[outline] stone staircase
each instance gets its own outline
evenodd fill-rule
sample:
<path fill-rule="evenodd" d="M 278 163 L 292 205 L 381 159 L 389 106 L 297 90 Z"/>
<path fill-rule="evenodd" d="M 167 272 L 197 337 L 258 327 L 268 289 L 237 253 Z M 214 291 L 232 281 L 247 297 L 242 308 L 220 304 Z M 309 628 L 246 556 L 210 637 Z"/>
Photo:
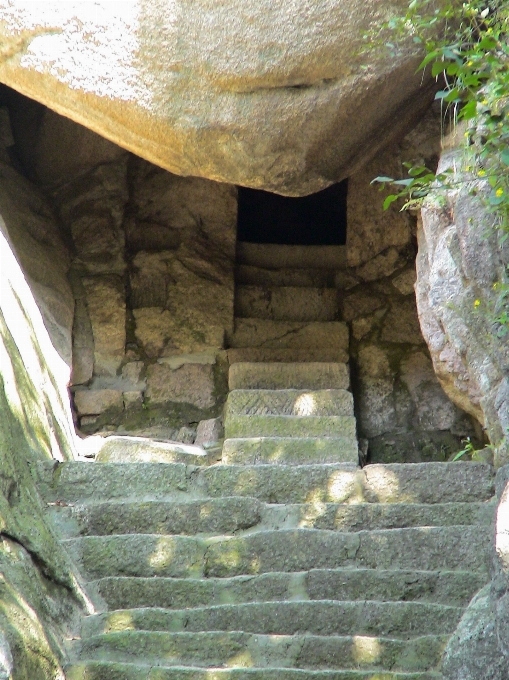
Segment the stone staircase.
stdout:
<path fill-rule="evenodd" d="M 168 444 L 111 437 L 98 460 L 109 462 L 40 463 L 35 472 L 56 532 L 79 568 L 95 611 L 83 619 L 81 630 L 69 646 L 68 680 L 440 680 L 440 655 L 472 596 L 489 581 L 488 566 L 494 520 L 494 480 L 492 467 L 478 463 L 444 463 L 358 466 L 358 452 L 347 364 L 348 330 L 337 318 L 333 281 L 342 251 L 286 251 L 287 266 L 277 272 L 272 266 L 273 251 L 241 244 L 236 326 L 230 340 L 230 388 L 225 417 L 225 441 L 221 460 L 181 447 L 177 452 Z M 139 459 L 171 462 L 112 462 L 133 459 L 133 450 Z M 330 267 L 311 267 L 319 255 Z"/>
<path fill-rule="evenodd" d="M 38 466 L 38 483 L 63 544 L 78 565 L 96 612 L 84 618 L 80 638 L 71 643 L 67 680 L 390 680 L 439 680 L 440 655 L 471 597 L 488 581 L 488 562 L 494 513 L 492 468 L 478 463 L 440 463 L 357 467 L 347 463 L 325 464 L 193 465 L 192 455 L 189 463 L 68 463 Z"/>
<path fill-rule="evenodd" d="M 263 245 L 240 243 L 238 249 L 237 281 L 235 303 L 235 331 L 229 339 L 230 351 L 229 395 L 226 408 L 223 462 L 235 464 L 282 462 L 333 463 L 359 461 L 352 395 L 349 391 L 348 350 L 348 327 L 338 320 L 338 293 L 334 286 L 335 272 L 346 264 L 344 247 L 315 247 Z"/>

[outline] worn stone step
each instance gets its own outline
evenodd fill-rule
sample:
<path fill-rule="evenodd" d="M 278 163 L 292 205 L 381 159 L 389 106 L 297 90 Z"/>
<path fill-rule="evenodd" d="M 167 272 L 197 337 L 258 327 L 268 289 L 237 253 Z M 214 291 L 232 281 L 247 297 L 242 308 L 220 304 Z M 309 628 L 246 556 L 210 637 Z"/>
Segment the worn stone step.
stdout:
<path fill-rule="evenodd" d="M 337 270 L 346 268 L 347 264 L 346 246 L 311 246 L 293 245 L 261 244 L 242 242 L 237 242 L 237 254 L 236 259 L 237 263 L 272 269 L 282 269 L 286 268 L 299 269 L 308 269 Z"/>
<path fill-rule="evenodd" d="M 335 288 L 335 270 L 315 269 L 310 268 L 304 269 L 293 269 L 289 268 L 273 269 L 244 264 L 238 264 L 235 268 L 235 278 L 236 284 L 247 285 L 293 287 L 302 287 Z"/>
<path fill-rule="evenodd" d="M 264 505 L 254 498 L 229 497 L 216 499 L 188 501 L 184 502 L 176 501 L 171 502 L 158 500 L 150 501 L 101 502 L 68 506 L 50 506 L 52 522 L 62 537 L 72 537 L 82 535 L 149 534 L 186 535 L 207 534 L 229 534 L 253 527 L 261 522 Z"/>
<path fill-rule="evenodd" d="M 264 501 L 277 504 L 315 502 L 354 503 L 358 502 L 383 503 L 434 503 L 482 501 L 492 499 L 494 492 L 494 476 L 492 467 L 481 463 L 456 462 L 452 463 L 434 463 L 369 465 L 360 470 L 348 464 L 281 466 L 268 465 L 246 466 L 221 465 L 200 469 L 199 478 L 203 485 L 203 493 L 210 497 L 240 495 L 252 496 Z"/>
<path fill-rule="evenodd" d="M 465 607 L 477 591 L 485 585 L 486 578 L 483 574 L 467 571 L 441 571 L 365 569 L 338 568 L 295 573 L 273 572 L 252 576 L 201 579 L 137 577 L 108 577 L 88 583 L 87 589 L 100 611 L 106 607 L 110 609 L 158 607 L 170 608 L 201 607 L 214 605 L 269 601 L 300 600 L 340 600 L 423 601 Z"/>
<path fill-rule="evenodd" d="M 210 456 L 201 447 L 174 442 L 161 442 L 142 437 L 124 436 L 110 436 L 105 438 L 96 457 L 96 462 L 107 463 L 133 463 L 140 462 L 163 463 L 183 463 L 187 465 L 205 465 L 210 464 Z"/>
<path fill-rule="evenodd" d="M 81 570 L 86 579 L 94 579 L 110 576 L 222 577 L 265 573 L 274 571 L 283 572 L 305 571 L 315 568 L 359 567 L 384 569 L 467 570 L 484 573 L 487 569 L 488 554 L 491 542 L 490 529 L 474 526 L 417 528 L 365 531 L 351 533 L 306 529 L 282 530 L 265 530 L 243 536 L 218 539 L 150 534 L 99 536 L 88 536 L 63 540 L 63 544 Z"/>
<path fill-rule="evenodd" d="M 244 285 L 237 285 L 235 292 L 234 311 L 235 317 L 265 319 L 288 321 L 335 321 L 338 317 L 338 292 L 332 288 L 272 287 L 266 284 L 262 286 Z"/>
<path fill-rule="evenodd" d="M 304 529 L 271 531 L 261 531 L 251 535 L 221 540 L 210 545 L 206 553 L 204 571 L 205 575 L 219 577 L 264 573 L 272 571 L 295 572 L 314 568 L 357 567 L 388 569 L 423 569 L 428 570 L 455 569 L 487 572 L 489 550 L 492 542 L 491 531 L 488 527 L 463 526 L 459 527 L 432 527 L 366 531 L 346 533 Z"/>
<path fill-rule="evenodd" d="M 129 664 L 117 662 L 86 661 L 66 666 L 65 671 L 67 680 L 442 680 L 442 674 L 435 672 L 399 673 L 386 671 L 378 672 L 373 676 L 373 670 L 340 670 L 322 671 L 270 668 L 259 669 L 255 668 L 219 668 L 209 669 L 186 667 L 168 667 L 143 664 Z"/>
<path fill-rule="evenodd" d="M 230 391 L 225 408 L 230 414 L 255 416 L 266 415 L 311 416 L 354 416 L 353 396 L 350 391 L 340 389 L 312 390 L 280 389 L 282 390 L 239 389 Z"/>
<path fill-rule="evenodd" d="M 229 373 L 229 390 L 246 389 L 275 390 L 286 389 L 309 390 L 336 389 L 347 390 L 350 382 L 348 365 L 340 363 L 269 363 L 257 362 L 251 363 L 247 362 L 243 363 L 239 362 L 230 366 Z"/>
<path fill-rule="evenodd" d="M 198 467 L 173 464 L 138 463 L 129 465 L 76 462 L 57 463 L 45 462 L 34 464 L 32 468 L 40 493 L 46 501 L 61 504 L 134 498 L 139 501 L 152 499 L 189 500 L 189 493 L 195 498 L 216 498 L 222 496 L 250 496 L 269 503 L 339 502 L 432 503 L 484 501 L 494 496 L 494 472 L 490 465 L 458 461 L 454 463 L 435 463 L 372 465 L 359 469 L 355 465 L 347 463 L 320 465 L 219 465 L 208 467 Z"/>
<path fill-rule="evenodd" d="M 175 632 L 238 631 L 271 635 L 292 635 L 306 633 L 312 635 L 351 635 L 352 631 L 357 635 L 371 635 L 401 638 L 449 634 L 453 632 L 463 612 L 463 608 L 416 602 L 390 602 L 368 601 L 347 602 L 333 601 L 310 601 L 306 602 L 267 602 L 177 610 L 157 609 L 136 609 L 112 611 L 85 617 L 82 624 L 82 639 L 89 638 L 99 634 L 130 629 Z"/>
<path fill-rule="evenodd" d="M 84 658 L 105 661 L 119 661 L 133 663 L 141 659 L 145 662 L 163 662 L 167 666 L 191 665 L 197 667 L 244 667 L 248 664 L 258 668 L 275 668 L 322 670 L 334 670 L 340 668 L 403 671 L 428 671 L 438 667 L 448 636 L 429 635 L 405 640 L 367 636 L 268 635 L 225 631 L 171 633 L 167 632 L 125 630 L 94 636 L 83 641 L 81 653 Z"/>
<path fill-rule="evenodd" d="M 239 362 L 247 363 L 251 362 L 274 363 L 307 363 L 311 362 L 326 363 L 347 363 L 349 360 L 349 354 L 347 350 L 339 347 L 335 348 L 325 348 L 317 347 L 305 349 L 285 349 L 254 347 L 246 347 L 244 348 L 232 348 L 227 350 L 227 356 L 230 365 Z"/>
<path fill-rule="evenodd" d="M 341 436 L 352 438 L 356 438 L 356 420 L 354 416 L 292 416 L 238 415 L 227 412 L 224 424 L 225 438 L 278 437 L 293 437 L 298 438 L 302 437 Z"/>
<path fill-rule="evenodd" d="M 321 464 L 348 462 L 358 464 L 358 446 L 357 439 L 352 437 L 327 437 L 321 436 L 316 438 L 306 437 L 295 438 L 289 437 L 273 437 L 231 438 L 224 441 L 222 453 L 222 463 L 232 465 L 247 465 L 270 464 L 284 465 Z"/>
<path fill-rule="evenodd" d="M 231 348 L 254 347 L 269 349 L 314 349 L 318 348 L 348 351 L 349 343 L 349 332 L 347 324 L 339 321 L 320 322 L 278 321 L 253 318 L 236 318 L 234 333 L 227 333 L 227 346 Z"/>

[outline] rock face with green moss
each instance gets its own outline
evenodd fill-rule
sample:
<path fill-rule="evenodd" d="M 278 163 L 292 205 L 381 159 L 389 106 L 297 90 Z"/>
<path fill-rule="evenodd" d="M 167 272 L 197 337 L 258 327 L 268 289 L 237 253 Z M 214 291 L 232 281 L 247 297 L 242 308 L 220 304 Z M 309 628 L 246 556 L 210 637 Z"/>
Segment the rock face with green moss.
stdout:
<path fill-rule="evenodd" d="M 48 207 L 41 196 L 9 166 L 0 163 L 0 417 L 0 570 L 1 574 L 0 629 L 4 676 L 16 680 L 54 680 L 63 678 L 64 638 L 72 635 L 85 600 L 73 566 L 57 541 L 44 515 L 44 507 L 31 474 L 31 467 L 41 460 L 67 460 L 76 457 L 76 445 L 66 385 L 69 375 L 70 337 L 72 318 L 72 298 L 65 279 L 66 253 Z"/>

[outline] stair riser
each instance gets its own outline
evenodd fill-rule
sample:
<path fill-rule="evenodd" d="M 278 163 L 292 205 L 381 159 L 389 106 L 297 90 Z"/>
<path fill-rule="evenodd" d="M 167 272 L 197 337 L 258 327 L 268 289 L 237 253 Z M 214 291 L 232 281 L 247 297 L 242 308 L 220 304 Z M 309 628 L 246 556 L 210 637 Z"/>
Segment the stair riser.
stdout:
<path fill-rule="evenodd" d="M 139 535 L 92 537 L 69 539 L 63 542 L 88 579 L 119 575 L 127 576 L 220 577 L 266 573 L 273 571 L 286 572 L 304 571 L 315 568 L 361 567 L 376 569 L 423 569 L 427 570 L 454 569 L 486 572 L 491 539 L 490 531 L 472 527 L 447 527 L 443 528 L 396 529 L 391 531 L 365 531 L 352 534 L 313 530 L 268 531 L 218 541 L 179 536 Z"/>
<path fill-rule="evenodd" d="M 254 362 L 267 363 L 337 363 L 347 363 L 349 360 L 349 354 L 346 349 L 338 348 L 324 348 L 318 347 L 303 349 L 274 349 L 259 347 L 248 347 L 244 348 L 232 348 L 227 350 L 227 355 L 229 364 Z"/>
<path fill-rule="evenodd" d="M 316 363 L 310 362 L 301 364 L 265 363 L 236 363 L 231 366 L 229 372 L 229 390 L 235 390 L 239 389 L 282 390 L 290 389 L 305 390 L 321 390 L 332 389 L 349 390 L 349 372 L 346 364 L 330 363 Z"/>
<path fill-rule="evenodd" d="M 141 665 L 114 663 L 91 662 L 87 663 L 74 664 L 65 668 L 67 680 L 442 680 L 441 674 L 432 672 L 402 674 L 398 673 L 386 672 L 377 673 L 373 677 L 373 671 L 358 671 L 354 670 L 338 671 L 319 671 L 276 669 L 217 669 L 209 670 L 193 668 L 170 668 Z"/>
<path fill-rule="evenodd" d="M 352 416 L 262 416 L 255 415 L 251 416 L 235 415 L 227 413 L 225 420 L 225 438 L 278 437 L 328 437 L 341 436 L 349 438 L 356 438 L 356 419 Z"/>
<path fill-rule="evenodd" d="M 369 637 L 271 636 L 242 633 L 168 633 L 129 631 L 122 633 L 111 633 L 85 640 L 82 647 L 82 655 L 87 659 L 123 661 L 132 663 L 142 658 L 145 662 L 156 662 L 163 658 L 168 666 L 186 665 L 199 667 L 238 666 L 252 665 L 258 668 L 288 668 L 318 670 L 333 670 L 338 668 L 387 669 L 402 671 L 423 671 L 437 669 L 448 636 L 428 636 L 406 641 Z"/>
<path fill-rule="evenodd" d="M 237 285 L 235 295 L 235 317 L 311 322 L 319 321 L 323 322 L 336 320 L 338 312 L 338 295 L 335 289 L 325 288 L 279 287 Z"/>
<path fill-rule="evenodd" d="M 103 536 L 121 534 L 205 535 L 230 534 L 249 529 L 283 529 L 312 528 L 331 531 L 355 531 L 399 528 L 474 525 L 489 527 L 494 523 L 495 506 L 491 504 L 464 503 L 458 504 L 417 505 L 355 504 L 351 505 L 333 504 L 272 505 L 261 503 L 255 499 L 235 497 L 185 503 L 153 501 L 143 503 L 129 502 L 98 503 L 65 507 L 53 506 L 50 513 L 51 521 L 63 538 L 82 536 Z"/>
<path fill-rule="evenodd" d="M 47 502 L 72 503 L 105 500 L 126 500 L 133 497 L 137 500 L 159 499 L 187 501 L 190 493 L 195 498 L 215 498 L 227 496 L 250 496 L 269 503 L 337 502 L 434 503 L 482 501 L 491 499 L 494 492 L 492 468 L 483 464 L 460 463 L 369 466 L 360 471 L 351 465 L 286 465 L 233 466 L 225 465 L 201 468 L 187 468 L 183 465 L 146 464 L 100 464 L 62 463 L 57 466 L 44 464 L 34 466 L 39 491 Z"/>
<path fill-rule="evenodd" d="M 85 618 L 81 632 L 84 639 L 94 635 L 128 629 L 176 632 L 235 631 L 272 635 L 292 635 L 305 633 L 317 635 L 349 635 L 353 630 L 358 635 L 380 635 L 398 638 L 417 637 L 425 635 L 445 635 L 453 632 L 462 614 L 462 609 L 417 603 L 343 602 L 268 602 L 258 604 L 233 606 L 228 605 L 203 609 L 175 610 L 136 609 Z"/>
<path fill-rule="evenodd" d="M 333 321 L 327 322 L 318 322 L 276 321 L 260 319 L 248 319 L 236 318 L 235 323 L 235 332 L 227 334 L 227 346 L 231 348 L 246 348 L 285 349 L 308 349 L 312 350 L 317 348 L 348 351 L 349 343 L 349 334 L 348 327 L 345 323 Z"/>
<path fill-rule="evenodd" d="M 289 416 L 354 416 L 353 395 L 345 390 L 287 390 L 233 390 L 228 396 L 226 408 L 228 412 L 233 415 L 266 416 L 270 415 Z"/>
<path fill-rule="evenodd" d="M 359 459 L 357 438 L 339 437 L 291 438 L 276 437 L 234 438 L 225 440 L 222 453 L 222 463 L 230 465 L 259 465 L 264 464 L 283 465 L 351 463 L 357 465 Z"/>
<path fill-rule="evenodd" d="M 441 572 L 351 569 L 313 570 L 309 572 L 292 574 L 284 573 L 264 574 L 256 577 L 210 578 L 199 581 L 195 579 L 161 578 L 123 578 L 113 577 L 93 582 L 89 587 L 95 595 L 94 601 L 106 603 L 110 609 L 149 607 L 181 608 L 210 606 L 228 603 L 243 603 L 274 600 L 287 601 L 298 598 L 304 600 L 342 600 L 423 601 L 464 607 L 485 583 L 486 579 L 484 575 L 467 572 Z"/>
<path fill-rule="evenodd" d="M 326 271 L 319 269 L 279 269 L 275 270 L 248 265 L 237 265 L 235 272 L 235 280 L 237 284 L 255 286 L 286 287 L 319 288 L 335 288 L 335 273 L 330 271 Z"/>

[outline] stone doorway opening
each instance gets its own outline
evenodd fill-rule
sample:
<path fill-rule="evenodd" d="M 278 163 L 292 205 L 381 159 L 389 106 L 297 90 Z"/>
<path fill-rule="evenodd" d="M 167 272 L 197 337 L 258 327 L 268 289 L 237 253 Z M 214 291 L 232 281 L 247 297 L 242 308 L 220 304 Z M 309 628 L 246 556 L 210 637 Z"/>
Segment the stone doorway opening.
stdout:
<path fill-rule="evenodd" d="M 313 245 L 334 246 L 346 244 L 348 179 L 347 179 L 322 191 L 304 197 L 288 197 L 264 191 L 240 187 L 238 191 L 238 241 L 243 242 L 288 245 Z"/>

